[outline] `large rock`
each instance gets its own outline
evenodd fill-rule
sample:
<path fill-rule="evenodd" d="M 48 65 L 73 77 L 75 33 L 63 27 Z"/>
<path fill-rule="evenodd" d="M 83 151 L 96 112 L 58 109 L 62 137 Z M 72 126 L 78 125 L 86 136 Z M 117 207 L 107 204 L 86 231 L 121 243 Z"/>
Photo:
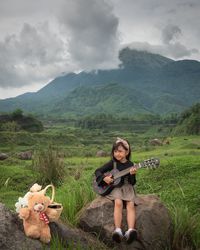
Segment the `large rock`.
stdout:
<path fill-rule="evenodd" d="M 32 153 L 33 155 L 32 151 L 23 151 L 25 152 L 21 152 L 17 154 L 18 158 L 22 160 L 31 160 L 32 158 Z"/>
<path fill-rule="evenodd" d="M 114 229 L 113 218 L 113 208 L 114 210 L 113 202 L 103 197 L 98 197 L 84 209 L 80 217 L 80 227 L 86 231 L 93 233 L 99 236 L 100 239 L 109 246 L 117 245 L 117 249 L 130 249 L 145 250 L 143 249 L 152 250 L 163 250 L 170 246 L 170 242 L 172 231 L 172 222 L 169 213 L 167 209 L 161 202 L 157 196 L 153 195 L 142 195 L 137 197 L 136 216 L 136 228 L 138 232 L 138 240 L 129 245 L 127 245 L 125 241 L 120 244 L 114 244 L 112 240 L 112 233 Z M 127 230 L 126 221 L 126 211 L 124 208 L 123 213 L 123 231 Z"/>
<path fill-rule="evenodd" d="M 39 241 L 28 238 L 24 235 L 23 230 L 22 222 L 18 219 L 17 215 L 12 213 L 1 203 L 0 204 L 0 249 L 3 250 L 22 250 L 20 249 L 38 250 L 43 249 L 42 245 Z"/>
<path fill-rule="evenodd" d="M 154 140 L 153 138 L 150 142 L 151 145 L 156 146 L 162 146 L 163 144 L 159 139 L 155 138 Z"/>
<path fill-rule="evenodd" d="M 98 241 L 97 238 L 80 229 L 75 228 L 71 228 L 71 227 L 64 224 L 60 222 L 52 222 L 51 224 L 50 222 L 50 227 L 52 235 L 57 236 L 58 238 L 64 245 L 69 247 L 69 249 L 81 249 L 86 250 L 91 249 L 91 246 L 95 246 L 95 249 L 103 250 L 102 249 L 106 250 L 107 248 L 106 246 Z"/>
<path fill-rule="evenodd" d="M 4 160 L 8 158 L 8 155 L 5 153 L 0 153 L 0 160 Z"/>
<path fill-rule="evenodd" d="M 53 243 L 53 247 L 51 247 L 52 243 L 44 246 L 39 240 L 32 239 L 25 236 L 21 219 L 19 219 L 17 214 L 12 212 L 6 208 L 4 204 L 0 203 L 0 250 L 23 250 L 21 249 L 29 250 L 42 250 L 44 249 L 49 250 L 55 248 L 55 243 Z M 60 222 L 50 222 L 50 226 L 52 237 L 52 241 L 54 241 L 54 238 L 59 240 L 62 244 L 64 246 L 63 249 L 79 249 L 81 245 L 81 249 L 90 249 L 90 245 L 95 245 L 96 249 L 106 249 L 106 247 L 98 242 L 95 237 L 93 237 L 89 234 L 84 232 L 80 229 L 76 229 L 69 226 Z"/>
<path fill-rule="evenodd" d="M 99 157 L 104 157 L 108 155 L 105 151 L 101 150 L 99 150 L 98 152 L 97 150 L 96 156 Z"/>

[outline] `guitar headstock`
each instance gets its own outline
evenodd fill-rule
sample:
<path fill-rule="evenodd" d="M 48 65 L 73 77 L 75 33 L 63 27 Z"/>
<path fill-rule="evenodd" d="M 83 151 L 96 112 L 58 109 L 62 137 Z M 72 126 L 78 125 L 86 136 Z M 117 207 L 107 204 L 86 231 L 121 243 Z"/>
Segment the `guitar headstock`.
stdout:
<path fill-rule="evenodd" d="M 160 163 L 160 162 L 159 158 L 151 158 L 146 160 L 145 160 L 139 164 L 141 168 L 142 167 L 147 168 L 153 168 L 151 169 L 159 167 Z"/>

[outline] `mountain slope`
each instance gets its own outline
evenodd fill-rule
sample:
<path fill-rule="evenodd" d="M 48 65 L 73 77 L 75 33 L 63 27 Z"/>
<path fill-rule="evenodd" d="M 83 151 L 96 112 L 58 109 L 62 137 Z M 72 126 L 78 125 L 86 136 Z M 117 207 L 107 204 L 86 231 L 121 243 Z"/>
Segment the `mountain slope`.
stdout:
<path fill-rule="evenodd" d="M 73 91 L 64 99 L 60 102 L 57 103 L 52 111 L 53 113 L 60 114 L 64 113 L 69 115 L 70 114 L 85 115 L 101 113 L 113 114 L 122 115 L 126 115 L 140 113 L 149 113 L 151 112 L 144 103 L 142 99 L 148 99 L 148 96 L 144 96 L 139 92 L 133 89 L 126 87 L 125 89 L 122 85 L 113 83 L 113 84 L 95 86 L 87 87 L 83 86 L 77 88 Z M 148 101 L 151 102 L 151 100 Z"/>
<path fill-rule="evenodd" d="M 17 97 L 4 100 L 0 100 L 0 112 L 11 111 L 14 109 L 19 108 L 29 112 L 34 112 L 42 114 L 57 114 L 61 115 L 68 114 L 79 115 L 81 114 L 102 112 L 115 114 L 115 112 L 121 115 L 126 113 L 127 109 L 129 114 L 142 113 L 148 112 L 161 114 L 173 112 L 179 112 L 199 101 L 200 97 L 200 62 L 192 60 L 187 60 L 175 61 L 162 56 L 142 51 L 138 51 L 125 48 L 119 53 L 119 57 L 122 63 L 118 69 L 106 70 L 101 70 L 94 72 L 82 72 L 78 74 L 72 73 L 56 78 L 36 93 L 27 93 Z"/>

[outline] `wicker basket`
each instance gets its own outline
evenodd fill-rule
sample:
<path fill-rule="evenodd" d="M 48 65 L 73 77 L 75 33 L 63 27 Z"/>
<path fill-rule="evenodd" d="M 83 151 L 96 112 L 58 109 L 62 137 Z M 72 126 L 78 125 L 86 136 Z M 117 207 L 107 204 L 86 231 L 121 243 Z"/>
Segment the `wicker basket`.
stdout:
<path fill-rule="evenodd" d="M 45 195 L 48 188 L 51 188 L 52 189 L 51 202 L 49 206 L 48 207 L 48 208 L 53 209 L 57 212 L 53 218 L 50 218 L 50 221 L 57 221 L 59 218 L 62 212 L 63 208 L 62 204 L 60 203 L 58 203 L 54 201 L 55 193 L 55 187 L 51 184 L 52 185 L 48 185 L 42 190 L 40 191 L 43 192 Z"/>

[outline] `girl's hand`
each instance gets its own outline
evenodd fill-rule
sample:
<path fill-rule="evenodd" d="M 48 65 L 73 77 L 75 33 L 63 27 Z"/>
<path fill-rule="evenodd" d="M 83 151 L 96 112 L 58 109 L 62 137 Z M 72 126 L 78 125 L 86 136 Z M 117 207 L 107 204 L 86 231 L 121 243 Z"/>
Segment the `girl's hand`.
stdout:
<path fill-rule="evenodd" d="M 136 174 L 137 170 L 137 168 L 133 166 L 132 168 L 131 166 L 130 173 L 132 175 Z"/>
<path fill-rule="evenodd" d="M 108 184 L 111 184 L 113 181 L 112 175 L 107 175 L 109 176 L 105 176 L 103 180 L 105 182 Z"/>

